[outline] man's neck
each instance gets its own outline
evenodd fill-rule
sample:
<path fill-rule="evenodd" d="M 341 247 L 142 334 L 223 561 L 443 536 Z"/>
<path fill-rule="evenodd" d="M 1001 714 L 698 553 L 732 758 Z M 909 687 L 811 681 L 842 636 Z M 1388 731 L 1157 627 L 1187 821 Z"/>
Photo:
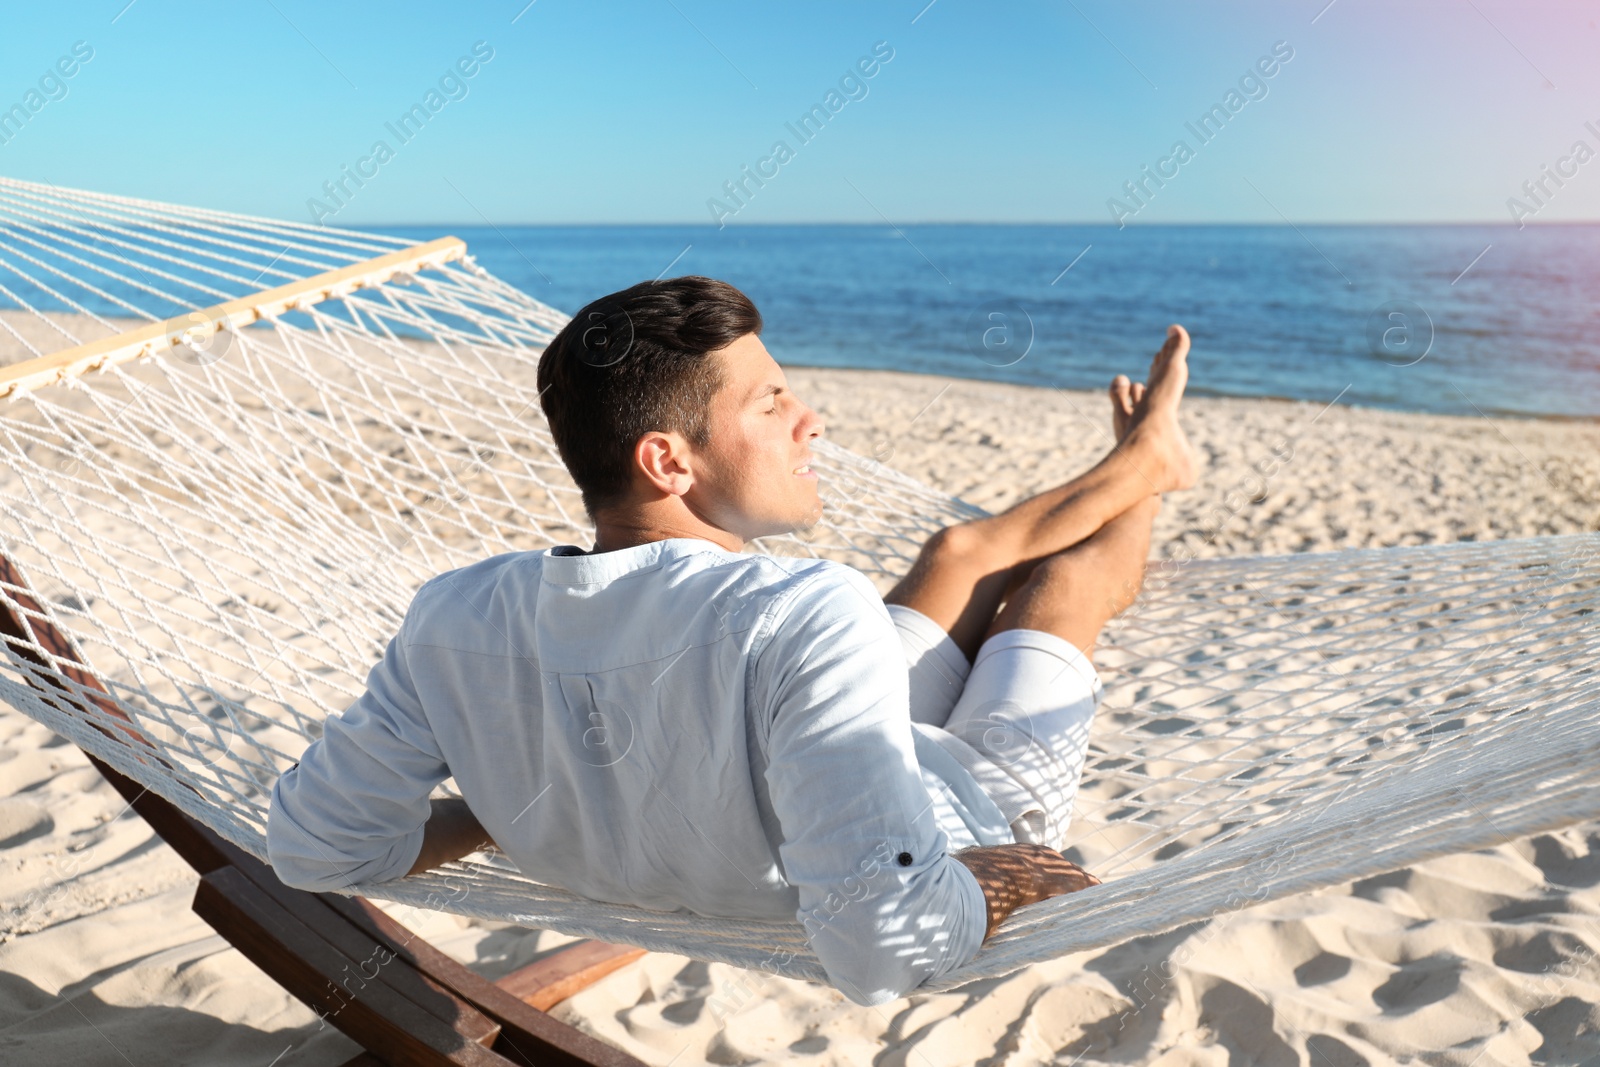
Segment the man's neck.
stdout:
<path fill-rule="evenodd" d="M 686 521 L 677 517 L 669 518 L 636 514 L 603 513 L 596 520 L 595 545 L 591 553 L 596 554 L 620 550 L 673 538 L 691 538 L 709 541 L 731 552 L 741 552 L 744 548 L 744 541 L 736 535 L 691 517 Z"/>

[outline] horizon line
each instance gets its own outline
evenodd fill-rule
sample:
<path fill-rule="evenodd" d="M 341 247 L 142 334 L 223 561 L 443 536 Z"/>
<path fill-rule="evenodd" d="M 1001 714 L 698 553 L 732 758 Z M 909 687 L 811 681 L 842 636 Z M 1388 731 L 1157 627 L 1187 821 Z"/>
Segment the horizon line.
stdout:
<path fill-rule="evenodd" d="M 327 228 L 334 229 L 374 229 L 412 227 L 478 229 L 494 229 L 501 226 L 552 228 L 642 228 L 707 229 L 716 232 L 737 229 L 751 230 L 784 227 L 837 227 L 880 228 L 950 226 L 1068 227 L 1106 229 L 1155 229 L 1179 227 L 1236 227 L 1291 228 L 1298 226 L 1326 227 L 1480 227 L 1526 229 L 1600 225 L 1600 218 L 1587 219 L 1514 222 L 1501 220 L 1404 220 L 1271 222 L 1267 221 L 1185 221 L 1130 223 L 1122 226 L 1104 221 L 931 220 L 896 222 L 810 220 L 806 221 L 732 223 L 718 228 L 704 222 L 640 221 L 585 221 L 573 222 L 527 221 L 475 222 L 459 221 L 353 222 Z"/>

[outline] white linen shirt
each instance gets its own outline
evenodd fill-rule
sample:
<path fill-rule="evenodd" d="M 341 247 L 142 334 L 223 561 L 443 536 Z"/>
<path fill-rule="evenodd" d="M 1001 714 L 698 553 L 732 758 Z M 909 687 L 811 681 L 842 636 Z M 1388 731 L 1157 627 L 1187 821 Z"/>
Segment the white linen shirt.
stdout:
<path fill-rule="evenodd" d="M 270 861 L 285 884 L 318 892 L 402 878 L 420 853 L 431 790 L 450 776 L 485 830 L 525 875 L 597 900 L 722 917 L 799 920 L 832 982 L 855 1003 L 876 1004 L 898 998 L 976 955 L 986 927 L 985 897 L 970 870 L 949 855 L 953 847 L 1014 841 L 998 809 L 929 728 L 909 721 L 906 656 L 884 603 L 864 574 L 837 562 L 731 552 L 703 539 L 673 538 L 595 555 L 572 546 L 498 555 L 425 582 L 360 696 L 275 784 L 266 835 Z"/>

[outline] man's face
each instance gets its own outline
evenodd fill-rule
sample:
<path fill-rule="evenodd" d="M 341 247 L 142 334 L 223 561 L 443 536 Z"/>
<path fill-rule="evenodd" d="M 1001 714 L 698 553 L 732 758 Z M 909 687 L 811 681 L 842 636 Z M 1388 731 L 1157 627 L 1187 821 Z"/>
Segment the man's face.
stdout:
<path fill-rule="evenodd" d="M 746 540 L 807 528 L 820 520 L 823 509 L 816 476 L 809 465 L 813 457 L 811 442 L 825 430 L 821 418 L 789 390 L 786 377 L 757 335 L 748 334 L 712 355 L 721 360 L 725 383 L 710 403 L 710 441 L 706 447 L 694 449 L 699 462 L 693 486 L 684 499 L 703 519 Z"/>

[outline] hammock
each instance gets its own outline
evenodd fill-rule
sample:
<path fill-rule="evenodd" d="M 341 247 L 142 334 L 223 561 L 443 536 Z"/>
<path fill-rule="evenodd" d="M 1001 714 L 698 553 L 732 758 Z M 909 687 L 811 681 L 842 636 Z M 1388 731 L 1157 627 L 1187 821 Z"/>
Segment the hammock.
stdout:
<path fill-rule="evenodd" d="M 0 550 L 16 566 L 0 573 L 0 605 L 59 627 L 72 649 L 13 639 L 0 666 L 0 696 L 259 858 L 272 782 L 357 695 L 423 580 L 491 554 L 588 540 L 589 527 L 541 417 L 534 378 L 538 353 L 566 318 L 478 268 L 453 237 L 426 244 L 0 179 L 0 380 Z M 1109 694 L 1096 722 L 1067 852 L 1106 881 L 1102 887 L 1021 909 L 970 963 L 924 988 L 947 988 L 1277 898 L 1600 816 L 1599 534 L 1496 543 L 1156 564 L 1139 605 L 1108 628 L 1099 658 Z M 826 981 L 799 925 L 712 919 L 598 903 L 528 879 L 492 854 L 361 892 L 390 900 Z M 857 567 L 887 589 L 935 529 L 985 513 L 840 447 L 817 446 L 829 520 L 811 532 L 758 542 L 758 551 L 830 557 Z M 104 678 L 113 700 L 93 699 L 70 664 L 75 655 Z"/>

